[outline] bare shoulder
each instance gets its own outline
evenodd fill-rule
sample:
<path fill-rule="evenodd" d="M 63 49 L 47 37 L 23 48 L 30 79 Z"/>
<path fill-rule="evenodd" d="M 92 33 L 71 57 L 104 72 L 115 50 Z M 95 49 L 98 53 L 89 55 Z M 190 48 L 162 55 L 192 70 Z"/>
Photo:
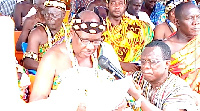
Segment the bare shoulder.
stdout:
<path fill-rule="evenodd" d="M 154 39 L 164 39 L 165 37 L 166 24 L 167 25 L 164 21 L 164 23 L 157 25 L 154 30 Z"/>
<path fill-rule="evenodd" d="M 64 43 L 60 44 L 54 46 L 47 51 L 42 59 L 40 63 L 44 64 L 42 63 L 44 63 L 55 69 L 57 72 L 58 73 L 62 72 L 68 68 L 71 67 L 71 62 L 69 56 L 68 49 L 67 49 L 65 44 L 67 43 L 63 42 Z"/>

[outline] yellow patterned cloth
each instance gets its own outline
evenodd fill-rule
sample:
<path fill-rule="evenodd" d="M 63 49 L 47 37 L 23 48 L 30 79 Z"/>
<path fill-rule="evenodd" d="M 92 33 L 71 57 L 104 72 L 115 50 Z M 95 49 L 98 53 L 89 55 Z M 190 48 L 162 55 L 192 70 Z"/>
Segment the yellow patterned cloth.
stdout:
<path fill-rule="evenodd" d="M 44 25 L 38 24 L 44 27 L 46 32 L 48 36 L 48 42 L 44 44 L 39 45 L 38 58 L 38 60 L 39 62 L 48 49 L 57 44 L 60 44 L 66 40 L 69 36 L 70 29 L 70 25 L 66 23 L 63 23 L 64 27 L 63 25 L 60 30 L 56 33 L 54 37 L 52 37 L 51 32 L 50 32 L 48 27 Z"/>
<path fill-rule="evenodd" d="M 186 81 L 190 86 L 193 90 L 200 94 L 200 35 L 196 36 L 198 37 L 195 37 L 187 43 L 185 47 L 180 50 L 180 51 L 173 54 L 172 53 L 171 62 L 170 71 L 176 75 L 180 77 Z"/>
<path fill-rule="evenodd" d="M 127 17 L 128 16 L 123 16 L 121 20 L 121 21 L 120 25 L 117 25 L 113 26 L 109 20 L 110 19 L 106 18 L 107 29 L 106 30 L 102 35 L 105 42 L 112 45 L 114 49 L 118 56 L 119 61 L 126 62 L 131 62 L 138 61 L 140 58 L 141 53 L 144 48 L 144 46 L 150 42 L 153 38 L 153 32 L 150 26 L 146 23 L 142 21 L 138 20 L 133 20 Z"/>

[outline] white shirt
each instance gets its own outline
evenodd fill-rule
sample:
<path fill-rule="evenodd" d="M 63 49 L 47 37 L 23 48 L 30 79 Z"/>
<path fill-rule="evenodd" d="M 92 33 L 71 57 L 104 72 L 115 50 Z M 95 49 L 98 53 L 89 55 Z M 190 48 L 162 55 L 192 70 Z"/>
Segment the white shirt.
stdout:
<path fill-rule="evenodd" d="M 151 28 L 154 29 L 155 27 L 155 26 L 151 21 L 147 13 L 145 12 L 140 11 L 138 14 L 139 18 L 139 20 L 141 20 L 150 24 Z M 136 17 L 136 16 L 129 14 L 126 10 L 125 15 L 127 16 L 134 20 L 138 19 Z"/>

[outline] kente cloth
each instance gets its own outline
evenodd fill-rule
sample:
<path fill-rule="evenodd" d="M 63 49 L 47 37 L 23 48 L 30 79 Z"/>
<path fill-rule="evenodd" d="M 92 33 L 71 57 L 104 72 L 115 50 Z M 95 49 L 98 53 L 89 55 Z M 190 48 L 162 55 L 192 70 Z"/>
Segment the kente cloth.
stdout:
<path fill-rule="evenodd" d="M 16 69 L 18 74 L 19 72 L 18 77 L 18 85 L 20 94 L 20 98 L 25 102 L 27 102 L 25 103 L 29 102 L 29 98 L 30 92 L 29 91 L 29 87 L 31 83 L 30 82 L 29 73 L 28 75 L 28 70 L 24 68 L 24 67 L 17 63 L 16 64 Z"/>
<path fill-rule="evenodd" d="M 152 21 L 155 26 L 161 24 L 161 23 L 165 22 L 166 17 L 164 16 L 165 14 L 165 7 L 161 2 L 157 2 L 156 5 L 155 5 L 153 10 L 150 16 L 151 21 Z"/>
<path fill-rule="evenodd" d="M 134 62 L 139 60 L 140 58 L 141 53 L 143 50 L 145 45 L 149 43 L 153 38 L 153 32 L 151 28 L 148 24 L 148 23 L 141 21 L 137 19 L 137 20 L 130 19 L 129 17 L 125 16 L 123 16 L 119 25 L 117 25 L 113 26 L 109 20 L 107 16 L 106 21 L 107 27 L 106 31 L 102 34 L 102 36 L 105 42 L 112 45 L 115 51 L 118 56 L 119 61 L 126 62 Z"/>
<path fill-rule="evenodd" d="M 47 34 L 48 40 L 48 42 L 44 44 L 39 45 L 38 58 L 38 60 L 39 62 L 44 55 L 48 49 L 55 45 L 60 44 L 65 41 L 66 41 L 66 40 L 69 36 L 70 29 L 70 25 L 66 23 L 63 23 L 63 24 L 60 30 L 53 36 L 52 35 L 52 34 L 49 29 L 48 26 L 45 25 L 40 23 L 35 24 L 38 26 L 42 26 L 45 30 Z"/>
<path fill-rule="evenodd" d="M 170 71 L 181 78 L 185 80 L 190 86 L 193 90 L 200 94 L 200 35 L 198 35 L 191 40 L 179 51 L 172 54 L 171 60 Z"/>
<path fill-rule="evenodd" d="M 146 81 L 141 71 L 138 71 L 134 73 L 133 77 L 135 82 L 139 84 L 141 88 L 143 93 L 142 93 L 144 97 L 158 108 L 162 110 L 172 108 L 171 110 L 180 109 L 185 109 L 188 111 L 197 111 L 198 108 L 199 110 L 199 105 L 196 104 L 197 101 L 200 101 L 196 98 L 199 97 L 199 94 L 192 90 L 186 82 L 177 76 L 169 72 L 169 75 L 165 82 L 160 86 L 153 89 L 151 85 L 148 81 Z"/>

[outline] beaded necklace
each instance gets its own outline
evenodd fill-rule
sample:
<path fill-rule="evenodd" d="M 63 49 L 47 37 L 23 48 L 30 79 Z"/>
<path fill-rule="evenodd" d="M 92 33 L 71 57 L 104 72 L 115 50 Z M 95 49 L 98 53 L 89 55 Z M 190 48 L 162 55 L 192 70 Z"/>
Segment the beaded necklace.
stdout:
<path fill-rule="evenodd" d="M 72 62 L 72 67 L 76 69 L 76 70 L 79 75 L 79 67 L 80 67 L 78 62 L 77 58 L 76 58 L 72 48 L 72 43 L 71 45 L 72 40 L 70 37 L 68 41 L 66 41 L 66 46 L 69 52 L 68 51 L 69 55 L 69 56 Z M 98 76 L 98 70 L 97 72 L 98 67 L 97 52 L 96 50 L 95 53 L 94 52 L 91 56 L 91 58 L 93 62 L 93 67 L 95 70 L 95 76 L 99 77 Z"/>

